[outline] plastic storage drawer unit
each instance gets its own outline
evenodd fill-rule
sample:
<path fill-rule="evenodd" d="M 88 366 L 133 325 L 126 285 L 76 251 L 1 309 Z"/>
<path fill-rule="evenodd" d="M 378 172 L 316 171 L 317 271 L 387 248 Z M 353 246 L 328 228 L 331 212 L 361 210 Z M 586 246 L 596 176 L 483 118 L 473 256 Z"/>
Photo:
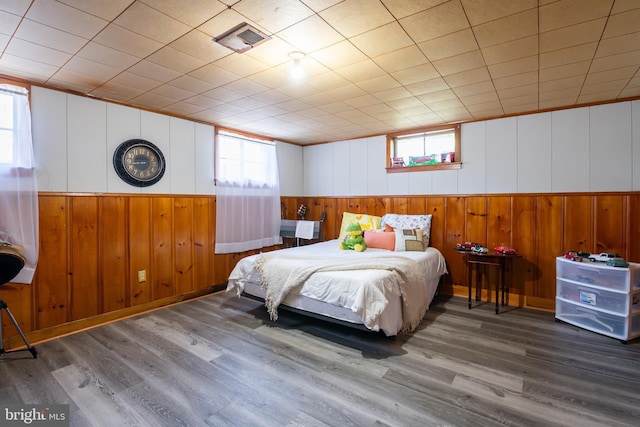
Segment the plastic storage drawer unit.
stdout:
<path fill-rule="evenodd" d="M 593 286 L 626 292 L 628 292 L 630 284 L 633 289 L 640 289 L 640 264 L 630 264 L 629 268 L 612 267 L 607 265 L 602 262 L 592 262 L 588 261 L 578 262 L 573 261 L 562 258 L 559 258 L 556 264 L 557 269 L 556 274 L 558 278 L 566 279 Z"/>
<path fill-rule="evenodd" d="M 608 312 L 625 316 L 630 312 L 635 313 L 640 311 L 640 292 L 633 294 L 618 292 L 586 286 L 579 283 L 568 281 L 564 279 L 557 279 L 557 297 L 564 300 L 586 306 L 595 307 Z"/>
<path fill-rule="evenodd" d="M 609 266 L 602 262 L 592 262 L 588 261 L 580 262 L 570 260 L 559 256 L 556 260 L 556 319 L 595 332 L 619 339 L 625 342 L 640 336 L 640 264 L 631 262 L 627 268 Z"/>
<path fill-rule="evenodd" d="M 556 302 L 556 317 L 560 320 L 582 328 L 626 341 L 631 336 L 640 336 L 640 316 L 635 316 L 631 317 L 615 315 L 573 304 L 557 299 Z"/>

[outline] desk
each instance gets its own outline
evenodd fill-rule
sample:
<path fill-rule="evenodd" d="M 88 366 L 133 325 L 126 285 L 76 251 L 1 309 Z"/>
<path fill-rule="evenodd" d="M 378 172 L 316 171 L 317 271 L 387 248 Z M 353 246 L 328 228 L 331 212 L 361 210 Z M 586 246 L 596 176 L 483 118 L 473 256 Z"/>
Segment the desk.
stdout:
<path fill-rule="evenodd" d="M 481 270 L 480 266 L 496 267 L 499 272 L 499 283 L 495 285 L 495 313 L 499 314 L 499 293 L 501 293 L 501 305 L 505 307 L 505 271 L 508 262 L 512 265 L 513 259 L 520 258 L 520 255 L 505 255 L 493 252 L 489 253 L 480 253 L 468 251 L 456 251 L 459 253 L 466 255 L 465 260 L 468 267 L 468 308 L 472 309 L 472 295 L 473 269 L 475 268 L 475 294 L 476 301 L 480 301 Z"/>

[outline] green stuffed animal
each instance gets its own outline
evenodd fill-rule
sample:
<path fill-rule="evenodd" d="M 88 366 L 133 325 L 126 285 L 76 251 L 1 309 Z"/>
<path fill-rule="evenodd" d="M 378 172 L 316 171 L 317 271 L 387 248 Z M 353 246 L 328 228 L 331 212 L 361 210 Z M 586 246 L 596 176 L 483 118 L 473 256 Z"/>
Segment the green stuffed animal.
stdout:
<path fill-rule="evenodd" d="M 340 243 L 340 249 L 345 250 L 354 250 L 358 252 L 363 252 L 366 248 L 366 244 L 363 235 L 363 230 L 358 222 L 349 224 L 346 230 L 346 235 Z"/>

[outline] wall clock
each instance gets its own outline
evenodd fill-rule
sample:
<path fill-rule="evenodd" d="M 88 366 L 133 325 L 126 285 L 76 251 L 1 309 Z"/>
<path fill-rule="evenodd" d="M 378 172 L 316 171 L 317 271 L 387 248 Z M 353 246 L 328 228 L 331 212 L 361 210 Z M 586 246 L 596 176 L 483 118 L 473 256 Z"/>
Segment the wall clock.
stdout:
<path fill-rule="evenodd" d="M 157 146 L 150 142 L 142 139 L 130 139 L 120 144 L 114 152 L 113 160 L 115 171 L 122 180 L 134 186 L 141 187 L 151 186 L 159 181 L 162 177 L 165 171 L 165 160 L 161 151 Z"/>

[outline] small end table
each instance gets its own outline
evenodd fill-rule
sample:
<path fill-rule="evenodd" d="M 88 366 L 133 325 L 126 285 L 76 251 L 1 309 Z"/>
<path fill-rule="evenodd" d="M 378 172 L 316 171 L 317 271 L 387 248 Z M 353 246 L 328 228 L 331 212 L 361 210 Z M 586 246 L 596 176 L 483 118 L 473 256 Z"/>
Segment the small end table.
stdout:
<path fill-rule="evenodd" d="M 473 270 L 475 267 L 475 297 L 476 301 L 480 301 L 481 268 L 479 266 L 497 267 L 499 272 L 499 283 L 495 285 L 495 313 L 499 315 L 499 295 L 501 292 L 501 305 L 505 307 L 505 274 L 507 263 L 511 265 L 513 260 L 521 257 L 521 255 L 503 254 L 494 252 L 484 253 L 469 251 L 464 251 L 456 250 L 456 252 L 466 255 L 465 258 L 468 268 L 468 308 L 472 309 L 472 300 Z"/>

